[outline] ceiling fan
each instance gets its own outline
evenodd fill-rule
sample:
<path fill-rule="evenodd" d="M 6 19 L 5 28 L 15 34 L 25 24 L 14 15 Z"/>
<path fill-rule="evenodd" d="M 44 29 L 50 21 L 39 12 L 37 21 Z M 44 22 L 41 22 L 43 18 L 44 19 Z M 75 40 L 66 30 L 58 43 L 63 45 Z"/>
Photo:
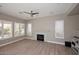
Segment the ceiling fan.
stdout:
<path fill-rule="evenodd" d="M 19 12 L 20 14 L 25 13 L 23 14 L 28 14 L 32 17 L 35 15 L 39 14 L 39 12 L 35 12 L 31 10 L 30 12 L 26 12 L 26 11 Z"/>

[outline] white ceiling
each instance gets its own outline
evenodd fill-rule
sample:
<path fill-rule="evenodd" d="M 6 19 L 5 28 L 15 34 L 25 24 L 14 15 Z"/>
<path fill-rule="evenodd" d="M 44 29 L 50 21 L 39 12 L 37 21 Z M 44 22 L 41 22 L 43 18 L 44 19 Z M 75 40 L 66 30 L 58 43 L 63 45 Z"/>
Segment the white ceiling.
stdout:
<path fill-rule="evenodd" d="M 69 10 L 74 6 L 72 5 L 76 5 L 72 3 L 0 3 L 0 7 L 1 5 L 0 9 L 0 13 L 1 13 L 15 17 L 23 19 L 27 19 L 25 20 L 32 18 L 27 14 L 19 14 L 19 12 L 24 11 L 28 12 L 32 10 L 40 12 L 39 13 L 39 15 L 36 15 L 35 18 L 39 17 L 52 16 L 59 15 L 63 15 L 64 14 L 65 15 L 68 11 L 69 13 Z"/>
<path fill-rule="evenodd" d="M 77 4 L 77 5 L 69 14 L 69 16 L 75 15 L 79 15 L 79 4 Z"/>

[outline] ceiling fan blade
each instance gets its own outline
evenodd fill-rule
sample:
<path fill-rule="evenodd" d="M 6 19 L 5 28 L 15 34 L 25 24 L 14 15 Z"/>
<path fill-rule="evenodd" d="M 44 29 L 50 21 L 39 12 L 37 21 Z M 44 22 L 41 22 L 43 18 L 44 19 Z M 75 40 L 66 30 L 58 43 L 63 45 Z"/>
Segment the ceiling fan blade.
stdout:
<path fill-rule="evenodd" d="M 29 14 L 31 13 L 27 12 L 23 11 L 24 12 L 18 12 L 21 14 L 25 13 Z"/>
<path fill-rule="evenodd" d="M 35 15 L 40 13 L 32 13 L 32 15 Z"/>
<path fill-rule="evenodd" d="M 28 14 L 32 17 L 37 14 L 40 14 L 37 12 L 30 11 L 30 12 L 23 11 L 18 13 L 22 14 L 23 13 Z"/>
<path fill-rule="evenodd" d="M 31 14 L 32 13 L 26 12 L 23 13 Z"/>

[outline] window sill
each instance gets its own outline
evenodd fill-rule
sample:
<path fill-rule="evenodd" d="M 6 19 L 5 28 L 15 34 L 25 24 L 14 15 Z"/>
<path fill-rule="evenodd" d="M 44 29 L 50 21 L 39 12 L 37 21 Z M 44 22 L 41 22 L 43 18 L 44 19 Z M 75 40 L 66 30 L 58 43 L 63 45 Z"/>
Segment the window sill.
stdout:
<path fill-rule="evenodd" d="M 19 35 L 21 36 L 17 36 L 6 38 L 1 38 L 0 40 L 5 40 L 15 38 L 22 37 L 26 35 Z"/>
<path fill-rule="evenodd" d="M 65 39 L 62 37 L 54 37 L 57 39 Z"/>
<path fill-rule="evenodd" d="M 0 39 L 1 40 L 5 40 L 13 38 L 14 37 L 10 37 L 8 38 L 4 38 Z"/>

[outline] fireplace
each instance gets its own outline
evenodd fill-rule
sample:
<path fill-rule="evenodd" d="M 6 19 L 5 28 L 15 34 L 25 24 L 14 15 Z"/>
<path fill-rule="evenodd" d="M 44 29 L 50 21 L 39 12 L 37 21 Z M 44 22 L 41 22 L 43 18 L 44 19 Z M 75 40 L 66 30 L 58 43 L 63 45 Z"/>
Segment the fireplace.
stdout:
<path fill-rule="evenodd" d="M 44 35 L 42 34 L 37 34 L 37 40 L 40 41 L 44 41 Z"/>

